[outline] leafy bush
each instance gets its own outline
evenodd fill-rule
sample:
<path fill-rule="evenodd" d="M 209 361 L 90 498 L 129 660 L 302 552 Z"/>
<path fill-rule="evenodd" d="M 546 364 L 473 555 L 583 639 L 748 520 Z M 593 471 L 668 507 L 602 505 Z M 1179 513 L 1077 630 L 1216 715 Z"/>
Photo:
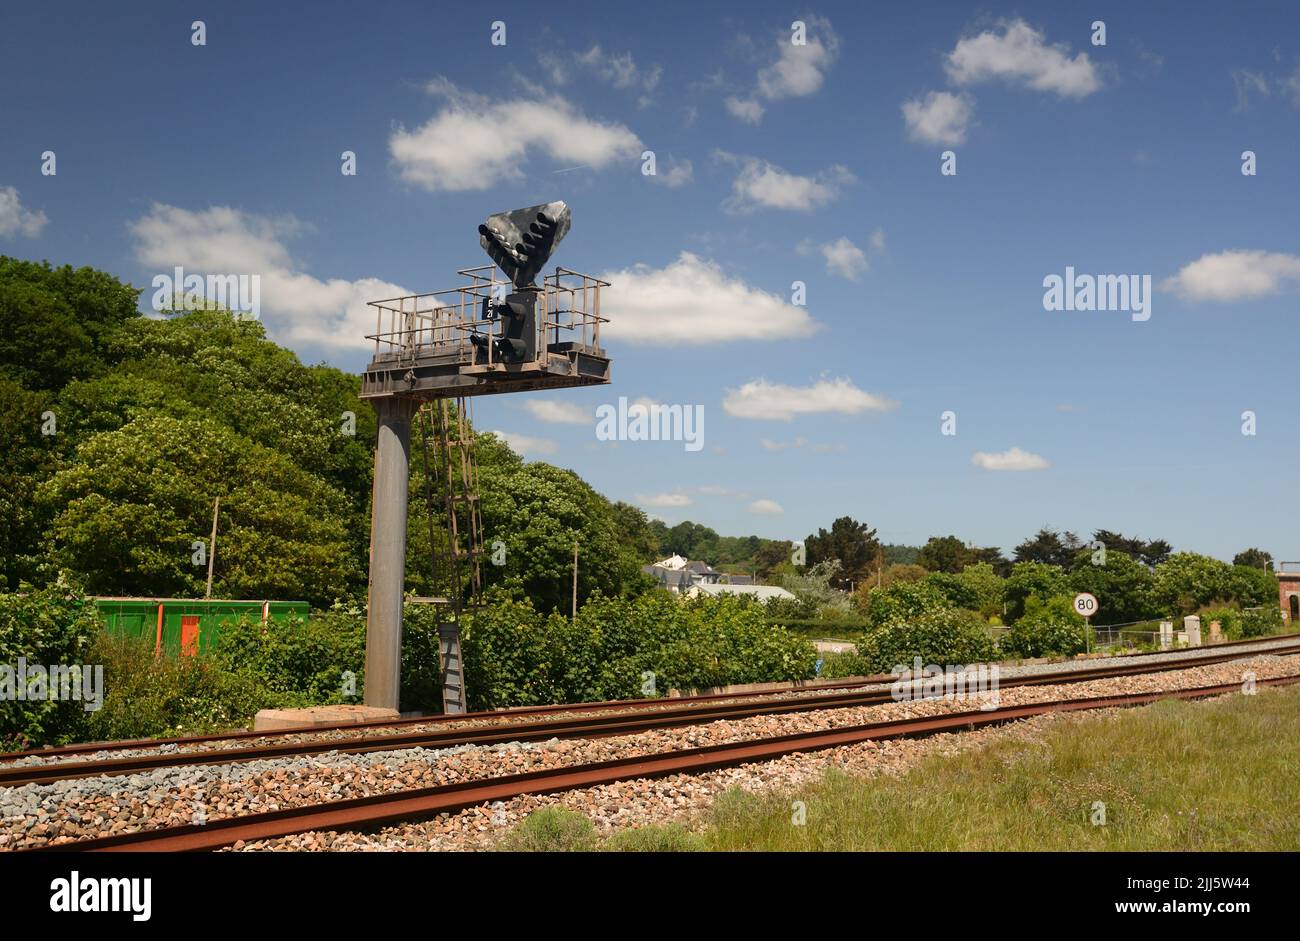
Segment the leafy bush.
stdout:
<path fill-rule="evenodd" d="M 210 733 L 246 725 L 259 709 L 291 705 L 297 703 L 262 686 L 255 677 L 230 671 L 212 657 L 156 657 L 152 641 L 106 634 L 99 635 L 90 654 L 91 660 L 104 665 L 105 695 L 102 709 L 87 714 L 78 740 L 125 739 Z"/>
<path fill-rule="evenodd" d="M 1071 599 L 1059 595 L 1045 601 L 1035 595 L 1030 595 L 1026 602 L 1025 612 L 1001 639 L 1000 646 L 1003 651 L 1016 656 L 1028 658 L 1055 655 L 1070 655 L 1084 651 L 1086 642 L 1084 631 L 1085 620 L 1073 610 Z"/>
<path fill-rule="evenodd" d="M 726 595 L 685 600 L 664 592 L 652 592 L 634 599 L 595 597 L 580 609 L 576 623 L 556 613 L 544 618 L 528 603 L 501 598 L 472 617 L 462 639 L 467 685 L 474 708 L 641 697 L 644 673 L 653 673 L 656 693 L 670 689 L 811 678 L 817 655 L 810 642 L 768 622 L 764 608 L 752 599 Z"/>
<path fill-rule="evenodd" d="M 927 580 L 923 581 L 899 581 L 888 587 L 875 590 L 869 594 L 864 612 L 866 620 L 872 629 L 899 622 L 926 614 L 952 608 L 943 591 Z"/>
<path fill-rule="evenodd" d="M 1043 599 L 1070 594 L 1070 588 L 1066 572 L 1060 566 L 1038 562 L 1017 562 L 1005 582 L 1005 596 L 1008 622 L 1014 624 L 1025 612 L 1027 599 L 1033 595 Z"/>
<path fill-rule="evenodd" d="M 333 704 L 355 700 L 345 694 L 344 673 L 349 670 L 354 674 L 359 694 L 364 671 L 365 617 L 354 609 L 336 608 L 307 618 L 292 615 L 282 620 L 263 623 L 258 619 L 245 616 L 235 622 L 223 624 L 217 656 L 230 671 L 252 677 L 266 689 L 282 695 L 284 699 L 302 705 Z"/>
<path fill-rule="evenodd" d="M 991 563 L 980 562 L 966 566 L 956 577 L 974 596 L 974 603 L 965 606 L 975 608 L 985 619 L 1002 617 L 1006 590 L 1005 581 L 997 572 Z"/>
<path fill-rule="evenodd" d="M 995 657 L 996 649 L 978 613 L 959 609 L 947 609 L 927 612 L 904 620 L 897 620 L 870 633 L 858 646 L 859 654 L 869 673 L 887 673 L 899 665 L 910 665 L 918 656 L 923 664 L 962 665 L 986 661 Z"/>
<path fill-rule="evenodd" d="M 823 655 L 823 665 L 817 677 L 824 679 L 836 679 L 848 677 L 866 676 L 874 673 L 868 660 L 860 654 L 855 652 L 843 652 L 841 653 L 827 653 Z"/>
<path fill-rule="evenodd" d="M 1231 600 L 1233 567 L 1212 557 L 1188 552 L 1173 553 L 1155 569 L 1152 591 L 1155 603 L 1163 611 L 1179 616 L 1187 615 L 1218 600 Z"/>
<path fill-rule="evenodd" d="M 1151 572 L 1146 566 L 1117 550 L 1106 550 L 1104 566 L 1094 563 L 1094 553 L 1089 551 L 1081 552 L 1068 576 L 1069 590 L 1076 592 L 1090 592 L 1098 598 L 1101 606 L 1100 617 L 1108 624 L 1127 624 L 1156 617 L 1164 612 L 1155 604 L 1152 593 L 1154 580 Z"/>
<path fill-rule="evenodd" d="M 284 706 L 312 706 L 361 701 L 364 691 L 366 621 L 364 609 L 336 603 L 330 610 L 313 614 L 305 620 L 296 616 L 263 624 L 260 620 L 246 617 L 223 626 L 217 656 L 229 671 L 250 677 Z M 431 606 L 407 604 L 404 611 L 400 703 L 404 710 L 436 710 L 441 708 L 440 664 L 434 614 Z M 351 672 L 354 683 L 347 685 L 345 674 Z"/>
<path fill-rule="evenodd" d="M 958 575 L 941 572 L 935 572 L 928 575 L 925 581 L 940 591 L 947 600 L 949 606 L 957 608 L 978 609 L 980 602 L 980 598 L 972 586 Z"/>
<path fill-rule="evenodd" d="M 847 615 L 850 610 L 850 595 L 834 586 L 842 579 L 842 564 L 839 559 L 832 558 L 813 565 L 803 574 L 785 574 L 781 579 L 781 586 L 796 596 L 802 617 L 833 617 Z"/>
<path fill-rule="evenodd" d="M 49 589 L 21 594 L 0 594 L 0 665 L 12 672 L 14 697 L 7 696 L 0 703 L 0 749 L 22 749 L 34 744 L 49 744 L 72 740 L 86 719 L 85 701 L 49 701 L 47 692 L 42 699 L 20 701 L 16 697 L 18 685 L 27 681 L 18 675 L 20 657 L 28 666 L 77 666 L 91 664 L 90 649 L 101 625 L 93 605 L 87 602 L 79 591 L 61 579 Z"/>
<path fill-rule="evenodd" d="M 1285 626 L 1280 607 L 1274 604 L 1266 604 L 1258 608 L 1247 609 L 1242 612 L 1241 623 L 1241 637 L 1246 638 L 1259 637 L 1281 632 Z"/>
<path fill-rule="evenodd" d="M 532 812 L 498 842 L 496 849 L 508 852 L 581 852 L 595 850 L 597 842 L 595 828 L 591 821 L 580 813 L 557 806 L 546 806 Z"/>
<path fill-rule="evenodd" d="M 1208 640 L 1211 621 L 1219 621 L 1222 635 L 1227 639 L 1233 640 L 1264 636 L 1279 632 L 1284 625 L 1280 609 L 1275 603 L 1254 608 L 1242 609 L 1225 605 L 1216 605 L 1197 612 L 1201 620 L 1203 641 Z"/>

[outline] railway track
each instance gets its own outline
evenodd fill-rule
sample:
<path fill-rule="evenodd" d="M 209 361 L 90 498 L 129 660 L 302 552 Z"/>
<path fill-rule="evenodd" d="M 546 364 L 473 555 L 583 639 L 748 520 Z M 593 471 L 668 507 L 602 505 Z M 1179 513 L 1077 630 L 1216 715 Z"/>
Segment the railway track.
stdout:
<path fill-rule="evenodd" d="M 620 781 L 701 772 L 772 759 L 798 752 L 816 751 L 869 741 L 921 736 L 942 732 L 979 728 L 1050 713 L 1143 705 L 1163 699 L 1196 699 L 1238 692 L 1241 685 L 1233 683 L 1177 690 L 1036 703 L 991 711 L 972 711 L 814 731 L 485 779 L 227 818 L 202 825 L 169 827 L 28 849 L 23 852 L 121 852 L 126 851 L 165 852 L 215 850 L 240 842 L 277 838 L 310 831 L 364 829 L 446 813 L 496 801 L 610 784 Z M 1259 685 L 1278 686 L 1300 682 L 1298 675 L 1259 680 Z"/>
<path fill-rule="evenodd" d="M 463 724 L 468 722 L 494 720 L 500 721 L 527 720 L 533 717 L 569 713 L 657 711 L 670 704 L 674 706 L 799 694 L 816 695 L 825 691 L 848 690 L 874 684 L 894 682 L 893 675 L 879 675 L 814 686 L 734 693 L 723 693 L 565 704 L 551 704 L 455 714 L 400 718 L 363 723 L 347 723 L 268 731 L 243 731 L 168 738 L 153 738 L 76 744 L 11 752 L 0 754 L 0 768 L 24 758 L 54 758 L 117 751 L 169 747 L 181 748 L 222 743 L 371 729 L 412 727 L 424 725 Z M 1247 645 L 1300 643 L 1300 632 L 1221 643 L 1208 647 L 1163 651 L 1157 654 L 1123 654 L 1105 659 L 1110 663 L 1138 656 L 1165 656 L 1197 662 L 1202 658 L 1188 655 L 1190 651 L 1231 649 Z"/>
<path fill-rule="evenodd" d="M 32 765 L 0 766 L 0 786 L 19 786 L 101 776 L 123 775 L 169 767 L 235 763 L 329 753 L 354 754 L 417 748 L 440 749 L 462 746 L 617 736 L 730 719 L 877 705 L 895 700 L 890 689 L 856 690 L 768 700 L 719 701 L 711 696 L 684 706 L 664 707 L 665 700 L 650 700 L 660 707 L 654 710 L 618 711 L 558 719 L 415 731 L 399 734 L 322 740 L 316 739 L 255 746 L 147 754 L 96 760 L 73 760 Z M 1141 674 L 1159 673 L 1226 662 L 1248 655 L 1230 650 L 1216 655 L 1172 659 L 1157 663 L 1110 663 L 1093 668 L 1022 675 L 1000 680 L 1000 688 L 1071 683 Z M 1267 654 L 1300 655 L 1300 642 L 1267 648 Z M 882 677 L 883 682 L 892 682 L 894 677 Z"/>

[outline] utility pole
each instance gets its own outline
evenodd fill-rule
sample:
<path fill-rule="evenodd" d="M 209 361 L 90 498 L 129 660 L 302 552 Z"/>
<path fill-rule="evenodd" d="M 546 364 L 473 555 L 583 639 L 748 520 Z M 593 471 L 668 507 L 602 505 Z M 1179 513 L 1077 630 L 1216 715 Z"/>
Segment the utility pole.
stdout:
<path fill-rule="evenodd" d="M 214 508 L 209 550 L 208 557 L 208 566 L 207 581 L 205 599 L 210 599 L 212 587 L 214 569 L 215 553 L 215 542 L 217 533 L 217 529 L 219 508 L 219 496 L 214 500 Z"/>
<path fill-rule="evenodd" d="M 572 617 L 575 622 L 576 620 L 578 589 L 578 541 L 575 536 L 574 550 L 573 571 L 572 602 Z"/>

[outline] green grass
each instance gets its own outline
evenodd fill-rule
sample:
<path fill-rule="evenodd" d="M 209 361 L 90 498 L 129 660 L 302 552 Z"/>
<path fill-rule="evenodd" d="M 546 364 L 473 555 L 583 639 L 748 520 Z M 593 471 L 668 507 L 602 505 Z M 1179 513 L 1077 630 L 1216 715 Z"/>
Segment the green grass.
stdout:
<path fill-rule="evenodd" d="M 1168 701 L 1107 716 L 1078 716 L 1060 721 L 1033 739 L 1001 739 L 963 754 L 926 757 L 904 775 L 864 779 L 832 771 L 820 783 L 794 794 L 757 796 L 733 790 L 719 797 L 701 834 L 688 834 L 679 827 L 651 827 L 614 836 L 602 848 L 659 851 L 708 849 L 724 851 L 955 850 L 1297 850 L 1300 843 L 1300 687 L 1289 687 L 1207 702 Z M 1089 821 L 1096 801 L 1106 804 L 1106 824 L 1098 826 Z M 806 805 L 806 823 L 791 823 L 795 799 Z"/>

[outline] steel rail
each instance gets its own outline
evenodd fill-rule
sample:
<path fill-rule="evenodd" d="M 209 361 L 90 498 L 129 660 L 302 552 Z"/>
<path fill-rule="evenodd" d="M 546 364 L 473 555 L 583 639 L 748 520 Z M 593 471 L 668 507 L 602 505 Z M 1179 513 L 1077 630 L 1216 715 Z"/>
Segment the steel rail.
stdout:
<path fill-rule="evenodd" d="M 99 776 L 116 776 L 169 767 L 232 763 L 329 753 L 354 754 L 417 748 L 445 748 L 567 738 L 611 737 L 722 720 L 877 705 L 896 700 L 892 689 L 860 691 L 757 702 L 739 702 L 661 710 L 647 714 L 611 713 L 521 724 L 505 724 L 331 740 L 311 740 L 254 747 L 143 755 L 97 761 L 74 761 L 0 768 L 0 787 L 48 783 Z M 999 688 L 1072 683 L 1125 676 L 1167 672 L 1233 661 L 1247 654 L 1225 653 L 1216 656 L 1151 664 L 1111 664 L 1087 669 L 1023 675 L 999 681 Z M 1300 644 L 1271 649 L 1286 654 L 1300 654 Z M 925 679 L 915 681 L 923 690 Z"/>
<path fill-rule="evenodd" d="M 876 740 L 923 736 L 948 731 L 974 729 L 1051 713 L 1145 705 L 1162 699 L 1194 699 L 1239 692 L 1241 684 L 1233 683 L 1179 690 L 1038 703 L 987 711 L 974 711 L 892 721 L 745 741 L 364 797 L 224 819 L 204 824 L 154 829 L 28 849 L 19 852 L 164 852 L 214 850 L 240 842 L 278 838 L 308 831 L 363 829 L 422 818 L 530 794 L 538 795 L 606 785 L 626 780 L 659 778 L 681 773 L 697 773 L 777 758 L 794 753 L 816 751 Z M 1259 680 L 1258 686 L 1279 686 L 1300 682 L 1300 675 Z"/>

